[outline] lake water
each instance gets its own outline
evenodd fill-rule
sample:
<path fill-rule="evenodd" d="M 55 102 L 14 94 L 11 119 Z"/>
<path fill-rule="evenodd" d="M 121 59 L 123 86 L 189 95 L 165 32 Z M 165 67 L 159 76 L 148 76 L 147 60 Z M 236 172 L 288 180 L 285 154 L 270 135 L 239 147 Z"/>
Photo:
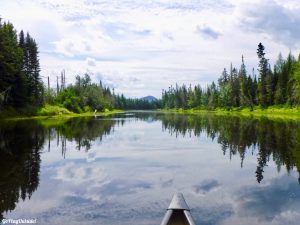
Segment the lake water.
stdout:
<path fill-rule="evenodd" d="M 2 123 L 0 127 L 0 217 L 16 219 L 37 219 L 37 224 L 138 225 L 159 225 L 174 193 L 179 192 L 183 193 L 197 225 L 212 225 L 219 224 L 242 225 L 254 224 L 265 225 L 300 224 L 300 190 L 299 181 L 300 161 L 300 122 L 205 115 L 192 116 L 145 112 L 128 112 L 107 117 L 75 118 L 67 121 L 53 120 L 25 121 Z"/>

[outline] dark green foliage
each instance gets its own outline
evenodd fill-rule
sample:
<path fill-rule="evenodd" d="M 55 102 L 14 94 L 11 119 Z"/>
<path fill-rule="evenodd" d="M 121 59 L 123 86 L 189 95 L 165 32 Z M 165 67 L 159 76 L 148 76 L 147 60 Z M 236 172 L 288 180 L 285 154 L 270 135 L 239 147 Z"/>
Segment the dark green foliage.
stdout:
<path fill-rule="evenodd" d="M 267 81 L 267 77 L 269 73 L 268 66 L 269 68 L 268 60 L 265 58 L 264 47 L 261 43 L 259 43 L 257 51 L 257 54 L 259 59 L 259 63 L 258 67 L 259 75 L 258 94 L 258 101 L 261 106 L 266 107 L 268 104 L 267 88 L 269 84 Z"/>
<path fill-rule="evenodd" d="M 27 197 L 29 200 L 38 187 L 39 183 L 40 166 L 41 160 L 40 153 L 44 144 L 45 134 L 45 129 L 38 125 L 33 121 L 27 122 L 25 126 L 23 121 L 19 121 L 16 123 L 0 124 L 0 182 L 1 186 L 0 191 L 0 219 L 3 218 L 4 214 L 9 211 L 14 210 L 18 202 L 22 199 L 24 201 Z"/>
<path fill-rule="evenodd" d="M 10 23 L 3 23 L 0 28 L 0 93 L 3 94 L 5 93 L 5 98 L 1 104 L 16 106 L 15 96 L 17 95 L 16 90 L 16 84 L 20 83 L 21 79 L 20 78 L 21 68 L 22 50 L 18 46 L 18 42 L 16 33 L 12 24 Z"/>
<path fill-rule="evenodd" d="M 37 45 L 34 39 L 31 38 L 29 34 L 27 34 L 25 44 L 26 57 L 27 59 L 26 71 L 28 90 L 27 94 L 28 94 L 30 98 L 30 102 L 32 102 L 40 106 L 42 99 L 39 97 L 43 96 L 43 85 L 39 76 L 40 68 L 38 56 L 38 50 Z"/>
<path fill-rule="evenodd" d="M 289 88 L 288 100 L 289 104 L 295 106 L 299 106 L 300 104 L 300 58 L 298 58 L 298 60 L 294 66 L 293 67 L 293 73 L 292 73 L 288 84 Z"/>
<path fill-rule="evenodd" d="M 277 80 L 276 88 L 275 92 L 274 101 L 275 104 L 283 104 L 285 100 L 285 96 L 284 91 L 285 89 L 283 81 L 283 74 L 285 62 L 282 57 L 281 53 L 280 53 L 276 62 L 274 66 L 274 76 L 276 76 Z"/>
<path fill-rule="evenodd" d="M 240 92 L 240 105 L 243 106 L 249 106 L 252 104 L 251 99 L 251 94 L 250 90 L 251 84 L 251 79 L 252 78 L 248 79 L 247 74 L 246 67 L 244 63 L 244 58 L 242 55 L 242 62 L 241 67 L 239 73 Z"/>
<path fill-rule="evenodd" d="M 43 84 L 40 78 L 40 69 L 38 55 L 38 48 L 36 42 L 31 38 L 29 34 L 25 37 L 23 31 L 20 32 L 19 36 L 11 23 L 7 22 L 2 23 L 0 20 L 0 106 L 0 110 L 7 107 L 12 107 L 19 108 L 27 106 L 37 106 L 43 104 Z"/>

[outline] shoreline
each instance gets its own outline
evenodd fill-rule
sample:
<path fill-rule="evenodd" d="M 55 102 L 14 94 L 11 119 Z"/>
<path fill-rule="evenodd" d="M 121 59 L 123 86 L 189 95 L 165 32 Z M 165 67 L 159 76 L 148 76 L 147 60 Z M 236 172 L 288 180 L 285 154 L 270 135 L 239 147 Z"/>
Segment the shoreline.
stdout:
<path fill-rule="evenodd" d="M 208 109 L 201 109 L 197 108 L 189 109 L 181 109 L 183 108 L 175 109 L 164 109 L 150 110 L 156 112 L 169 113 L 201 115 L 210 114 L 222 116 L 238 116 L 260 118 L 276 119 L 289 120 L 295 120 L 300 121 L 300 107 L 271 106 L 264 109 L 258 106 L 255 106 L 252 111 L 250 108 L 234 108 L 228 109 L 224 108 Z M 76 113 L 70 112 L 65 114 L 45 115 L 41 115 L 25 116 L 19 115 L 11 116 L 0 118 L 0 121 L 15 121 L 19 120 L 42 119 L 66 119 L 78 117 L 86 117 L 95 116 L 93 112 Z M 125 112 L 125 110 L 110 110 L 112 111 L 98 112 L 97 111 L 96 116 L 106 116 L 119 113 Z"/>
<path fill-rule="evenodd" d="M 159 111 L 168 113 L 189 114 L 199 115 L 202 114 L 210 114 L 228 116 L 242 116 L 246 117 L 265 118 L 271 119 L 294 120 L 299 120 L 300 122 L 300 107 L 285 107 L 273 106 L 263 109 L 261 107 L 257 106 L 252 109 L 248 108 L 233 108 L 229 109 L 223 108 L 218 108 L 210 110 L 206 109 L 162 109 Z"/>
<path fill-rule="evenodd" d="M 80 117 L 102 116 L 108 116 L 110 115 L 124 112 L 124 110 L 110 110 L 112 111 L 101 112 L 97 112 L 96 115 L 92 112 L 78 113 L 80 114 L 74 113 L 66 114 L 48 115 L 44 115 L 26 116 L 14 116 L 10 117 L 0 118 L 0 121 L 18 121 L 23 120 L 40 119 L 44 120 L 49 119 L 58 119 L 60 120 L 73 118 Z"/>

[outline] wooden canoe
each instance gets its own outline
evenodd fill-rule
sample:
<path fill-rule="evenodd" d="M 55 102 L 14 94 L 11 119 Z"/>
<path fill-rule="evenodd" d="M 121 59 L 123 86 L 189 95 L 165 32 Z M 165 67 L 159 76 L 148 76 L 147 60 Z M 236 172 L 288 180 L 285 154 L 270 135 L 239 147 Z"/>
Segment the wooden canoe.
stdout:
<path fill-rule="evenodd" d="M 174 195 L 172 200 L 168 208 L 162 221 L 161 225 L 195 225 L 195 224 L 192 217 L 190 213 L 190 210 L 184 198 L 182 193 L 178 193 Z"/>

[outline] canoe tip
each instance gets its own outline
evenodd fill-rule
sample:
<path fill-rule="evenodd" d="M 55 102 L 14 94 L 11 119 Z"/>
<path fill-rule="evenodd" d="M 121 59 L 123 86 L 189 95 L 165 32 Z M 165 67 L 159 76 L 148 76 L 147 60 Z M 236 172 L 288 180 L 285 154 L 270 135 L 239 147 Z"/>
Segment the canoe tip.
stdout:
<path fill-rule="evenodd" d="M 170 204 L 168 208 L 168 210 L 172 209 L 189 210 L 190 210 L 190 209 L 187 204 L 184 198 L 182 193 L 180 192 L 179 192 L 175 194 L 174 195 Z"/>

